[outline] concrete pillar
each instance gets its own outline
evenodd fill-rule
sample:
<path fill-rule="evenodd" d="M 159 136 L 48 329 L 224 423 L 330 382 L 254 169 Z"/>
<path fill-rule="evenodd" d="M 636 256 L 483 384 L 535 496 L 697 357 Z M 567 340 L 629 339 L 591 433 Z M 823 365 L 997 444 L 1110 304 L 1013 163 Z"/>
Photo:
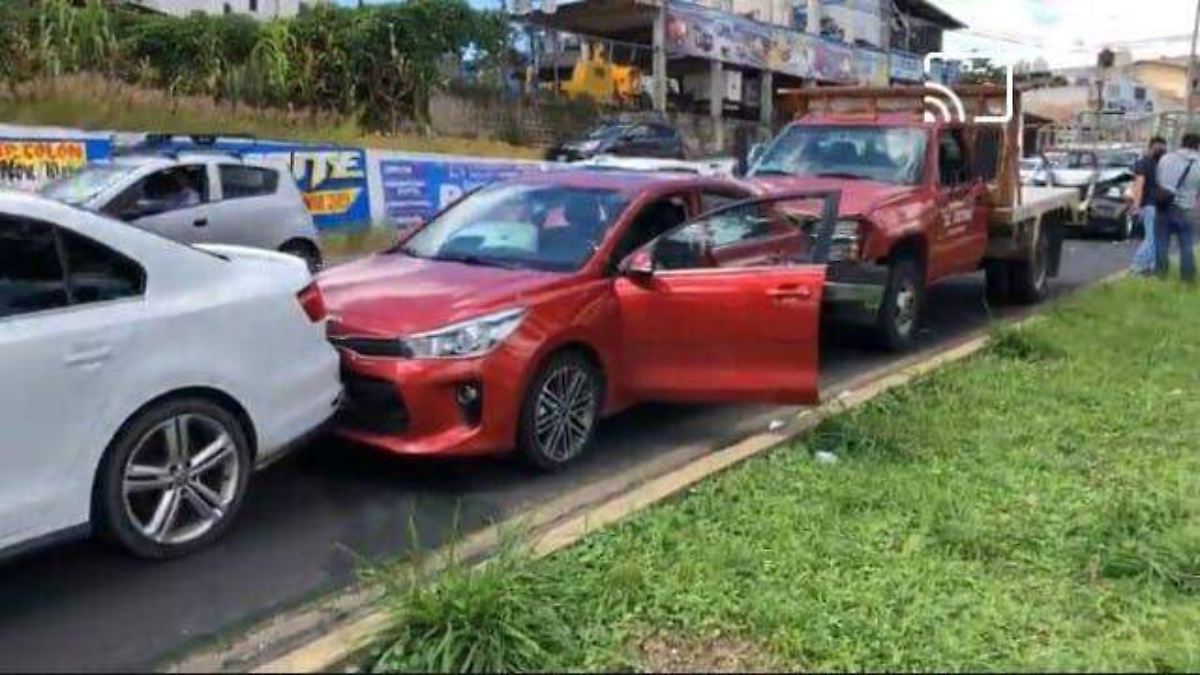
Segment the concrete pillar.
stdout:
<path fill-rule="evenodd" d="M 666 113 L 667 104 L 667 62 L 665 49 L 666 41 L 666 4 L 664 0 L 660 6 L 654 20 L 652 41 L 653 57 L 653 106 L 655 111 Z"/>
<path fill-rule="evenodd" d="M 774 118 L 774 96 L 773 73 L 769 71 L 762 71 L 760 83 L 760 121 L 769 126 L 773 124 Z"/>
<path fill-rule="evenodd" d="M 811 35 L 819 35 L 821 23 L 821 0 L 807 0 L 807 21 L 806 32 Z"/>
<path fill-rule="evenodd" d="M 725 90 L 723 68 L 721 62 L 717 60 L 710 61 L 709 94 L 710 99 L 709 106 L 710 119 L 714 132 L 714 149 L 719 152 L 723 147 L 724 142 L 723 135 L 723 101 Z"/>

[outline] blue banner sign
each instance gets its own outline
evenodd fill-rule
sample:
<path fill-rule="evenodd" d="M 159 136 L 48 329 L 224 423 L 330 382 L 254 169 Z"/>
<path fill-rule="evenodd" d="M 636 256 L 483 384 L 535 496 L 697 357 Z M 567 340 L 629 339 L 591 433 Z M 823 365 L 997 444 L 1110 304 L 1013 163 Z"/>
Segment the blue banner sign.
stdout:
<path fill-rule="evenodd" d="M 516 162 L 457 159 L 437 159 L 425 156 L 383 155 L 379 161 L 380 178 L 386 219 L 398 227 L 408 227 L 425 221 L 466 193 L 483 186 L 527 173 L 544 170 L 547 166 L 536 162 Z"/>

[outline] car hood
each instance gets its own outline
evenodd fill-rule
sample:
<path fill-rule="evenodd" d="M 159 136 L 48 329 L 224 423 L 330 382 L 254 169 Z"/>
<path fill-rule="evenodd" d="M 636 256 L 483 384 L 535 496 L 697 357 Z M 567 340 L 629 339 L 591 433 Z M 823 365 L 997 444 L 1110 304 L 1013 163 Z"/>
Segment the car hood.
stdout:
<path fill-rule="evenodd" d="M 416 258 L 400 254 L 380 254 L 355 262 L 327 269 L 317 277 L 330 315 L 330 333 L 342 334 L 392 336 L 425 331 L 522 304 L 533 294 L 564 283 L 567 277 L 562 274 L 529 270 L 516 270 Z"/>
<path fill-rule="evenodd" d="M 914 194 L 920 186 L 899 185 L 870 180 L 830 178 L 803 176 L 770 176 L 768 177 L 750 177 L 750 181 L 770 193 L 779 193 L 806 190 L 841 190 L 839 205 L 839 215 L 844 216 L 863 215 L 889 202 Z"/>

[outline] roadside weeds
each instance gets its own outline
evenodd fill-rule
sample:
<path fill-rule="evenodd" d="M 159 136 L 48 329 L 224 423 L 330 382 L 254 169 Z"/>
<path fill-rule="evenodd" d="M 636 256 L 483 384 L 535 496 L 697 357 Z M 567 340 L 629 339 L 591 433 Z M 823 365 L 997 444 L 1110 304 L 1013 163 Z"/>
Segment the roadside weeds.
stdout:
<path fill-rule="evenodd" d="M 1200 490 L 1195 437 L 1199 437 L 1200 294 L 1153 282 L 1129 280 L 1085 292 L 1027 328 L 999 330 L 985 352 L 828 420 L 793 443 L 738 466 L 658 506 L 539 561 L 516 550 L 481 568 L 454 568 L 430 585 L 393 584 L 385 600 L 395 619 L 372 664 L 377 670 L 568 669 L 816 669 L 1016 669 L 1198 669 L 1200 654 L 1193 635 L 1200 627 Z M 838 457 L 834 465 L 812 461 L 817 451 Z"/>

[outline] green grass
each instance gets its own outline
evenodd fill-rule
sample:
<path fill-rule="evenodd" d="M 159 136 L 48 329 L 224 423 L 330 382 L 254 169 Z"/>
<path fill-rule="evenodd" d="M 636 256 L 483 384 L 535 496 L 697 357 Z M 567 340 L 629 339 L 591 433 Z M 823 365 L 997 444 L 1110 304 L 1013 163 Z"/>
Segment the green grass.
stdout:
<path fill-rule="evenodd" d="M 794 444 L 745 463 L 683 495 L 545 560 L 513 559 L 477 570 L 456 569 L 429 586 L 396 586 L 388 598 L 398 622 L 373 664 L 380 670 L 669 668 L 673 663 L 648 660 L 645 644 L 663 634 L 685 647 L 678 661 L 691 663 L 722 635 L 759 652 L 756 661 L 789 669 L 954 670 L 1126 670 L 1197 671 L 1200 665 L 1200 293 L 1169 283 L 1130 279 L 1074 298 L 1026 329 L 1002 329 L 989 350 L 831 420 Z M 835 452 L 842 461 L 826 465 L 811 460 L 815 450 Z"/>
<path fill-rule="evenodd" d="M 366 131 L 352 119 L 327 115 L 313 116 L 306 114 L 219 105 L 204 97 L 169 97 L 164 93 L 88 76 L 70 76 L 28 87 L 17 95 L 0 91 L 0 120 L 10 124 L 61 126 L 91 130 L 148 131 L 169 131 L 181 133 L 245 133 L 262 138 L 331 143 L 401 151 L 458 154 L 489 157 L 539 159 L 542 153 L 538 148 L 513 145 L 493 139 L 452 137 L 406 133 L 382 135 Z"/>

